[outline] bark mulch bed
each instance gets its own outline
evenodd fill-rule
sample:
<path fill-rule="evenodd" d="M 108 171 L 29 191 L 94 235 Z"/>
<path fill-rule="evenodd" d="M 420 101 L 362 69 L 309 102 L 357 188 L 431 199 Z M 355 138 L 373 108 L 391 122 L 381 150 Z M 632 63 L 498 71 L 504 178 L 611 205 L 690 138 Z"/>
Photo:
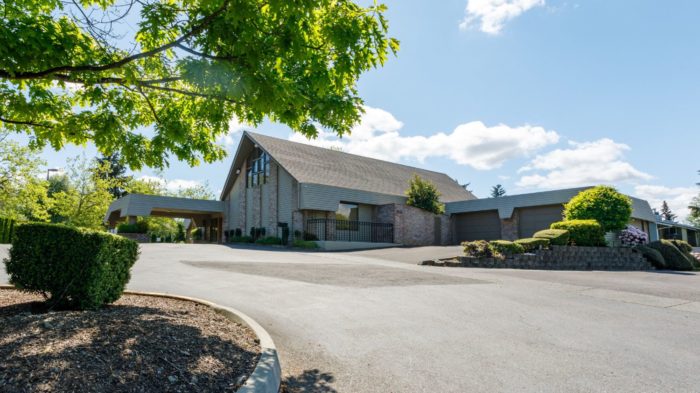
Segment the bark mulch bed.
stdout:
<path fill-rule="evenodd" d="M 97 311 L 45 311 L 40 297 L 14 290 L 0 289 L 0 392 L 217 392 L 234 391 L 240 387 L 253 370 L 259 357 L 260 349 L 256 336 L 249 328 L 232 322 L 209 308 L 192 302 L 145 296 L 125 295 L 116 303 Z"/>

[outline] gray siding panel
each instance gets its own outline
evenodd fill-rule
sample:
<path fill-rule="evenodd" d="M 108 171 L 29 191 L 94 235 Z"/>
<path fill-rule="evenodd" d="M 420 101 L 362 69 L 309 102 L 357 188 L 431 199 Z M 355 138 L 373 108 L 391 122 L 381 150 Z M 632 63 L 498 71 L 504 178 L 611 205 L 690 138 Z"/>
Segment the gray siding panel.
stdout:
<path fill-rule="evenodd" d="M 294 194 L 293 179 L 283 168 L 279 167 L 278 176 L 279 176 L 278 183 L 278 192 L 277 196 L 278 200 L 278 218 L 279 222 L 286 222 L 291 228 Z"/>
<path fill-rule="evenodd" d="M 254 213 L 253 215 L 254 204 L 259 203 L 259 201 L 253 200 L 254 196 L 254 190 L 251 188 L 245 188 L 246 196 L 246 215 L 244 232 L 247 234 L 251 227 L 255 227 L 259 225 L 254 220 Z"/>
<path fill-rule="evenodd" d="M 525 238 L 532 237 L 533 234 L 539 230 L 548 229 L 553 222 L 561 221 L 562 219 L 563 205 L 550 205 L 546 206 L 540 206 L 517 209 L 518 214 L 519 228 L 518 236 L 521 238 Z"/>
<path fill-rule="evenodd" d="M 361 204 L 380 205 L 392 203 L 404 204 L 407 197 L 402 197 L 344 188 L 307 183 L 305 184 L 300 184 L 301 189 L 300 196 L 300 209 L 331 211 L 336 211 L 340 201 L 351 202 Z"/>
<path fill-rule="evenodd" d="M 455 231 L 454 238 L 457 242 L 479 240 L 496 240 L 501 238 L 501 225 L 497 210 L 488 211 L 456 214 L 454 217 L 454 225 Z"/>

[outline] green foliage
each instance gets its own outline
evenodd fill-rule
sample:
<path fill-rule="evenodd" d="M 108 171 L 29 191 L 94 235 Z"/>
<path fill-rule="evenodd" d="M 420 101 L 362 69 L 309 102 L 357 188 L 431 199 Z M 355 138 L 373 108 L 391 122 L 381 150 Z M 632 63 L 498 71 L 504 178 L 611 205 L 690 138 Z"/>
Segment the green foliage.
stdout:
<path fill-rule="evenodd" d="M 571 199 L 564 207 L 564 216 L 565 220 L 586 220 L 590 219 L 595 220 L 600 223 L 604 232 L 615 231 L 625 229 L 630 220 L 632 209 L 632 202 L 630 198 L 625 195 L 618 192 L 615 188 L 607 186 L 598 186 L 582 191 Z"/>
<path fill-rule="evenodd" d="M 514 242 L 522 246 L 523 246 L 526 251 L 533 251 L 539 249 L 546 248 L 550 245 L 550 240 L 546 238 L 525 238 L 521 239 L 518 239 Z"/>
<path fill-rule="evenodd" d="M 675 221 L 677 215 L 673 213 L 665 200 L 662 203 L 661 210 L 660 214 L 662 219 L 668 221 Z"/>
<path fill-rule="evenodd" d="M 697 227 L 700 227 L 700 195 L 693 198 L 689 206 L 691 213 L 688 217 L 688 221 Z"/>
<path fill-rule="evenodd" d="M 269 236 L 261 238 L 260 238 L 255 241 L 256 244 L 267 245 L 281 245 L 282 243 L 282 239 L 278 237 L 274 236 Z"/>
<path fill-rule="evenodd" d="M 690 270 L 694 270 L 697 261 L 687 255 L 675 246 L 671 241 L 663 239 L 663 240 L 651 242 L 648 246 L 660 252 L 664 259 L 665 263 L 667 269 L 676 270 L 682 270 L 686 271 Z"/>
<path fill-rule="evenodd" d="M 7 139 L 7 134 L 0 129 L 0 216 L 21 221 L 48 221 L 50 217 L 48 210 L 51 206 L 51 201 L 48 197 L 48 183 L 39 176 L 43 176 L 39 167 L 45 164 L 39 157 L 39 152 L 22 146 L 15 142 Z M 3 104 L 0 97 L 0 117 L 2 117 Z"/>
<path fill-rule="evenodd" d="M 266 228 L 262 227 L 257 228 L 255 227 L 251 227 L 249 233 L 251 238 L 255 241 L 256 241 L 260 238 L 265 236 L 266 232 Z"/>
<path fill-rule="evenodd" d="M 0 217 L 0 244 L 6 244 L 11 242 L 14 232 L 16 223 L 14 220 Z"/>
<path fill-rule="evenodd" d="M 230 238 L 229 241 L 233 243 L 253 243 L 254 241 L 252 237 L 248 236 L 234 236 Z"/>
<path fill-rule="evenodd" d="M 542 230 L 537 232 L 532 236 L 535 238 L 548 239 L 551 245 L 559 246 L 563 246 L 568 244 L 570 235 L 568 230 L 558 229 L 549 229 L 547 230 Z"/>
<path fill-rule="evenodd" d="M 126 168 L 123 163 L 119 153 L 113 153 L 97 158 L 98 165 L 106 168 L 100 174 L 101 177 L 106 180 L 110 180 L 112 184 L 109 190 L 112 195 L 115 199 L 126 195 L 125 187 L 131 179 L 131 177 L 126 175 Z"/>
<path fill-rule="evenodd" d="M 310 138 L 318 135 L 318 125 L 343 136 L 359 121 L 363 103 L 357 92 L 357 81 L 364 72 L 384 64 L 389 54 L 398 51 L 398 41 L 388 37 L 388 23 L 384 16 L 387 7 L 376 3 L 363 7 L 350 0 L 288 1 L 237 0 L 182 0 L 143 2 L 134 7 L 108 0 L 87 0 L 68 2 L 52 0 L 28 0 L 4 5 L 0 27 L 0 127 L 29 135 L 34 146 L 58 149 L 69 143 L 83 145 L 91 140 L 102 154 L 119 153 L 130 168 L 167 166 L 171 155 L 192 165 L 222 159 L 226 150 L 214 141 L 227 133 L 232 117 L 256 126 L 266 118 L 286 125 Z"/>
<path fill-rule="evenodd" d="M 183 223 L 181 222 L 177 222 L 177 231 L 175 237 L 175 241 L 179 243 L 180 242 L 185 242 L 186 239 L 186 235 Z"/>
<path fill-rule="evenodd" d="M 590 219 L 591 220 L 569 220 L 552 223 L 550 227 L 552 229 L 567 230 L 569 233 L 569 242 L 571 245 L 582 246 L 606 246 L 605 235 L 602 227 L 598 221 Z"/>
<path fill-rule="evenodd" d="M 503 240 L 494 240 L 489 242 L 489 245 L 495 254 L 501 256 L 506 256 L 516 254 L 521 254 L 525 252 L 525 248 L 520 244 L 514 242 Z"/>
<path fill-rule="evenodd" d="M 407 201 L 407 205 L 412 206 L 437 214 L 443 214 L 445 206 L 439 202 L 440 194 L 436 186 L 429 181 L 423 179 L 417 175 L 414 174 L 409 183 L 409 187 L 406 191 Z"/>
<path fill-rule="evenodd" d="M 295 239 L 292 244 L 292 246 L 296 248 L 309 249 L 317 249 L 318 245 L 315 241 L 311 241 L 299 239 Z"/>
<path fill-rule="evenodd" d="M 119 299 L 130 277 L 130 269 L 138 258 L 138 244 L 128 239 L 107 233 L 69 227 L 63 225 L 34 223 L 19 225 L 10 252 L 10 259 L 5 261 L 7 271 L 10 277 L 10 282 L 20 289 L 50 295 L 48 302 L 52 307 L 79 309 L 95 309 Z"/>
<path fill-rule="evenodd" d="M 482 240 L 473 241 L 463 242 L 461 244 L 464 249 L 465 256 L 478 257 L 493 257 L 494 255 L 492 247 L 489 244 L 489 242 Z"/>
<path fill-rule="evenodd" d="M 664 258 L 660 251 L 656 249 L 646 245 L 635 245 L 634 249 L 640 252 L 644 257 L 648 261 L 657 269 L 668 269 Z"/>
<path fill-rule="evenodd" d="M 316 235 L 312 233 L 304 231 L 303 234 L 302 239 L 305 241 L 317 241 L 318 239 L 317 235 Z"/>
<path fill-rule="evenodd" d="M 147 221 L 138 221 L 134 224 L 122 223 L 117 226 L 117 233 L 147 233 L 149 229 Z"/>
<path fill-rule="evenodd" d="M 675 239 L 670 241 L 680 250 L 684 252 L 688 252 L 688 253 L 693 251 L 693 247 L 687 242 L 682 240 Z"/>

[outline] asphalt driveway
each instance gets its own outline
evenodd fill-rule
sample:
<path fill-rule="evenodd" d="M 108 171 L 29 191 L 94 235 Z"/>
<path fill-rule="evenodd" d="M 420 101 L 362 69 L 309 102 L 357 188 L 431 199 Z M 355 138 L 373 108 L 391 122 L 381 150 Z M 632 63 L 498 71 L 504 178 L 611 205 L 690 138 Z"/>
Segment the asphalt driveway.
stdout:
<path fill-rule="evenodd" d="M 240 309 L 255 318 L 270 332 L 280 351 L 287 382 L 306 392 L 563 392 L 613 391 L 618 392 L 696 392 L 700 383 L 700 276 L 692 273 L 676 274 L 645 272 L 551 272 L 424 267 L 413 264 L 428 254 L 453 253 L 446 248 L 395 249 L 342 253 L 332 253 L 250 250 L 214 245 L 146 244 L 134 269 L 129 289 L 168 292 L 200 297 Z M 8 280 L 2 272 L 0 282 Z"/>

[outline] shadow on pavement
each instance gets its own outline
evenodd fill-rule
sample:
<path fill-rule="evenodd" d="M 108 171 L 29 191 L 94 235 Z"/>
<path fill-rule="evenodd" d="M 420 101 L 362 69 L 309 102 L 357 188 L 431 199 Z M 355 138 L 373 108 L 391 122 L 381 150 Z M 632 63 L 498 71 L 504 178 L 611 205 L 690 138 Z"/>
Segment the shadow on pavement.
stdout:
<path fill-rule="evenodd" d="M 282 381 L 281 393 L 336 393 L 339 392 L 329 385 L 334 382 L 334 376 L 330 373 L 323 373 L 316 369 L 311 370 L 307 370 L 296 376 L 289 376 Z"/>

